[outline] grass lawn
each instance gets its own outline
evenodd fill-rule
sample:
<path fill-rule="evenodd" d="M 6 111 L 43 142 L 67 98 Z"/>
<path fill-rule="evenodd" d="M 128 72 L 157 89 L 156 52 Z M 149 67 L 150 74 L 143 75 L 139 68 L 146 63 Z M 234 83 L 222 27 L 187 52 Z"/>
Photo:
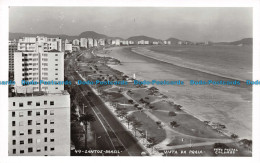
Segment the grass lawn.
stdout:
<path fill-rule="evenodd" d="M 124 104 L 128 104 L 128 99 L 124 97 L 121 93 L 111 92 L 104 92 L 103 96 L 105 96 L 109 97 L 110 100 L 108 101 L 116 102 Z"/>
<path fill-rule="evenodd" d="M 173 129 L 181 133 L 188 135 L 206 138 L 227 138 L 227 137 L 217 132 L 210 127 L 194 117 L 188 114 L 182 114 L 184 113 L 178 114 L 178 112 L 176 116 L 170 116 L 169 117 L 168 112 L 153 111 L 152 113 L 160 119 L 167 124 L 170 124 L 171 121 L 176 121 L 179 126 L 174 128 Z"/>
<path fill-rule="evenodd" d="M 165 101 L 161 101 L 159 102 L 153 103 L 152 105 L 154 106 L 155 110 L 164 110 L 178 112 L 184 112 L 182 110 L 178 110 L 173 106 L 175 105 L 170 103 L 170 102 Z"/>
<path fill-rule="evenodd" d="M 154 101 L 154 100 L 159 97 L 157 97 L 149 95 L 148 96 L 148 92 L 144 89 L 138 89 L 130 91 L 133 93 L 131 93 L 127 92 L 127 94 L 138 102 L 139 102 L 139 101 L 142 97 L 144 100 L 145 101 L 150 102 Z M 146 98 L 144 97 L 148 97 L 148 99 Z"/>
<path fill-rule="evenodd" d="M 135 112 L 132 114 L 135 118 L 136 116 L 136 119 L 142 123 L 141 127 L 139 127 L 140 129 L 145 131 L 147 130 L 148 137 L 154 137 L 155 139 L 155 143 L 157 144 L 164 140 L 166 137 L 166 133 L 164 129 L 158 128 L 158 126 L 150 117 L 146 117 L 148 116 L 144 113 L 142 112 Z"/>

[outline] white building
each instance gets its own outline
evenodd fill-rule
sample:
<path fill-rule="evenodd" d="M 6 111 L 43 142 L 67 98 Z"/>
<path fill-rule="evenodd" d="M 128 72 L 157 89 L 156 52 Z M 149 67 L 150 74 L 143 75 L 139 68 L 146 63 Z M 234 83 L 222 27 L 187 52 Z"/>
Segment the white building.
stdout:
<path fill-rule="evenodd" d="M 83 47 L 88 48 L 88 39 L 84 38 L 80 38 L 80 47 Z"/>
<path fill-rule="evenodd" d="M 120 46 L 120 39 L 116 39 L 115 41 L 115 45 L 118 46 Z"/>
<path fill-rule="evenodd" d="M 145 40 L 144 42 L 144 40 L 140 40 L 139 42 L 138 40 L 138 45 L 144 45 Z"/>
<path fill-rule="evenodd" d="M 153 41 L 152 44 L 154 45 L 158 45 L 160 43 L 157 41 Z"/>
<path fill-rule="evenodd" d="M 66 45 L 65 43 L 65 51 L 67 51 L 71 53 L 72 51 L 72 44 L 67 43 Z"/>
<path fill-rule="evenodd" d="M 45 46 L 46 40 L 55 42 L 56 40 L 42 37 L 37 37 L 35 38 L 22 39 L 20 45 L 20 51 L 14 52 L 14 79 L 16 83 L 14 86 L 15 92 L 12 97 L 9 97 L 9 132 L 8 151 L 9 155 L 16 155 L 20 156 L 24 155 L 35 156 L 44 156 L 48 155 L 63 156 L 70 156 L 70 96 L 64 89 L 64 52 L 61 52 L 54 49 L 51 50 Z M 23 80 L 29 82 L 24 85 L 20 82 Z M 57 40 L 57 44 L 61 43 L 61 40 Z M 40 81 L 44 81 L 46 82 L 41 84 Z M 58 49 L 62 46 L 57 45 Z M 24 49 L 23 44 L 26 44 Z M 58 81 L 60 83 L 54 83 Z"/>
<path fill-rule="evenodd" d="M 20 51 L 37 51 L 37 49 L 38 45 L 43 47 L 44 51 L 50 51 L 54 50 L 58 51 L 62 51 L 62 42 L 60 38 L 49 38 L 41 36 L 36 36 L 38 37 L 24 37 L 18 41 L 18 46 L 17 50 Z"/>
<path fill-rule="evenodd" d="M 111 43 L 111 45 L 115 45 L 116 44 L 116 40 L 112 40 Z"/>
<path fill-rule="evenodd" d="M 45 81 L 64 81 L 64 52 L 52 52 L 44 51 L 42 46 L 38 45 L 36 48 L 37 51 L 21 52 L 14 52 L 14 79 L 16 83 L 14 87 L 17 93 L 27 93 L 35 91 L 46 91 L 51 93 L 56 92 L 60 90 L 64 90 L 64 85 L 57 85 L 53 84 L 47 85 L 43 84 L 29 85 L 22 85 L 21 81 L 38 81 L 36 82 Z"/>
<path fill-rule="evenodd" d="M 95 38 L 94 40 L 94 47 L 97 47 L 98 46 L 98 42 Z"/>
<path fill-rule="evenodd" d="M 170 45 L 171 45 L 171 41 L 167 41 L 167 44 Z"/>
<path fill-rule="evenodd" d="M 144 41 L 145 46 L 146 45 L 149 45 L 149 41 Z"/>
<path fill-rule="evenodd" d="M 98 42 L 99 45 L 101 46 L 105 46 L 105 39 L 99 39 Z"/>
<path fill-rule="evenodd" d="M 88 47 L 90 48 L 94 46 L 94 40 L 92 38 L 88 38 Z"/>
<path fill-rule="evenodd" d="M 59 93 L 53 94 L 38 95 L 19 97 L 9 97 L 9 138 L 8 144 L 9 148 L 8 151 L 9 155 L 24 156 L 68 156 L 70 155 L 70 95 L 64 91 L 60 91 Z"/>

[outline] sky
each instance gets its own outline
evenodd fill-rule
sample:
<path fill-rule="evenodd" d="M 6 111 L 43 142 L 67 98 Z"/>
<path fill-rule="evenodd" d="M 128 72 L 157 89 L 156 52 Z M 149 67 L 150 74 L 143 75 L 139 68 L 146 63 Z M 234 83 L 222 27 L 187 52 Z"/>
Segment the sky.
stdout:
<path fill-rule="evenodd" d="M 212 41 L 216 42 L 221 41 L 235 41 L 243 38 L 252 37 L 253 23 L 252 8 L 234 8 L 222 7 L 218 8 L 206 7 L 202 8 L 188 7 L 9 7 L 9 32 L 13 32 L 30 33 L 34 34 L 38 33 L 53 34 L 64 34 L 74 36 L 86 31 L 93 31 L 110 36 L 116 37 L 127 38 L 133 36 L 143 35 L 160 39 L 167 39 L 171 37 L 177 38 L 182 40 L 197 41 Z"/>

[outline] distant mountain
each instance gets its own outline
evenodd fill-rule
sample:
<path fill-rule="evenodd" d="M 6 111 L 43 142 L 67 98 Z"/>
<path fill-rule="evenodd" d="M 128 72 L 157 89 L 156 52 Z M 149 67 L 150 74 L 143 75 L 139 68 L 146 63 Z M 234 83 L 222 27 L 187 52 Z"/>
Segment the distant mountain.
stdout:
<path fill-rule="evenodd" d="M 98 39 L 102 38 L 113 39 L 123 39 L 119 37 L 115 37 L 105 36 L 107 35 L 97 33 L 93 31 L 85 31 L 87 32 L 82 32 L 80 35 L 76 36 L 62 35 L 50 34 L 46 34 L 42 33 L 36 34 L 18 33 L 15 33 L 9 32 L 9 40 L 18 39 L 24 37 L 30 37 L 43 36 L 53 38 L 59 37 L 60 38 L 63 40 L 67 39 L 70 40 L 84 38 L 91 38 Z"/>
<path fill-rule="evenodd" d="M 171 44 L 177 44 L 179 40 L 180 42 L 181 40 L 174 38 L 170 38 L 168 39 L 167 40 L 167 41 L 171 41 Z"/>
<path fill-rule="evenodd" d="M 219 42 L 213 44 L 222 45 L 253 45 L 253 38 L 245 38 L 237 41 L 229 42 Z"/>
<path fill-rule="evenodd" d="M 141 40 L 150 41 L 148 42 L 158 41 L 162 41 L 160 39 L 152 38 L 153 37 L 141 36 L 132 36 L 134 37 L 129 37 L 127 40 L 136 42 Z"/>

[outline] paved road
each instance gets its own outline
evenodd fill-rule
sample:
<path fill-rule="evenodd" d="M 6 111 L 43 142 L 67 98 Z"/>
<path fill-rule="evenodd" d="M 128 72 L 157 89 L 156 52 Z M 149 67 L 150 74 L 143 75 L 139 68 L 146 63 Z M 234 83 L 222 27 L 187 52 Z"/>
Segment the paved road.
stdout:
<path fill-rule="evenodd" d="M 141 156 L 141 152 L 144 152 L 143 148 L 139 145 L 137 141 L 124 127 L 116 118 L 105 105 L 99 97 L 95 94 L 94 93 L 88 85 L 79 85 L 81 86 L 77 86 L 80 94 L 80 91 L 84 96 L 85 100 L 84 104 L 89 108 L 86 110 L 96 116 L 96 121 L 92 123 L 91 122 L 92 128 L 95 130 L 92 132 L 96 133 L 97 146 L 96 149 L 104 150 L 109 149 L 107 150 L 112 150 L 114 149 L 122 151 L 119 155 L 124 156 L 129 156 L 127 155 L 136 156 Z M 82 80 L 79 75 L 75 72 L 74 72 L 72 76 L 73 79 L 78 80 Z M 90 92 L 91 96 L 84 95 L 84 93 L 82 92 Z"/>

